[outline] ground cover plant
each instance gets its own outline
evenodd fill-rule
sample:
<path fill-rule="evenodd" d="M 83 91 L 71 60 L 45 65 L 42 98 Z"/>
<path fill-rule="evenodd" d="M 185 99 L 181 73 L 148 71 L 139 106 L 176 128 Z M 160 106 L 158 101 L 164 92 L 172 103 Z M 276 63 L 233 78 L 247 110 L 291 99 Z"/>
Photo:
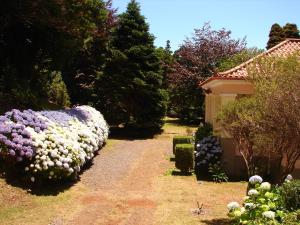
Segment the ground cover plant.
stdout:
<path fill-rule="evenodd" d="M 27 110 L 21 111 L 15 109 L 6 113 L 0 117 L 0 158 L 8 165 L 15 166 L 24 170 L 26 176 L 33 182 L 37 179 L 60 179 L 76 175 L 84 164 L 93 158 L 95 152 L 104 144 L 108 137 L 108 126 L 101 113 L 89 106 L 79 106 L 71 109 L 56 111 L 39 111 Z"/>

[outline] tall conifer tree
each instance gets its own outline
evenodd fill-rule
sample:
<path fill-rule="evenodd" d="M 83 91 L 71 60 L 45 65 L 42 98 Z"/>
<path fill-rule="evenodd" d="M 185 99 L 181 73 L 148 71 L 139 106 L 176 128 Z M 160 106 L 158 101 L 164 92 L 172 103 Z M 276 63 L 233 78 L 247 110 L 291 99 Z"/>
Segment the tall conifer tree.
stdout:
<path fill-rule="evenodd" d="M 300 38 L 299 31 L 296 24 L 287 23 L 283 28 L 283 31 L 286 38 Z"/>
<path fill-rule="evenodd" d="M 282 27 L 277 23 L 276 23 L 272 25 L 269 35 L 269 39 L 266 48 L 269 49 L 273 47 L 281 42 L 285 39 L 285 36 Z"/>
<path fill-rule="evenodd" d="M 119 23 L 113 35 L 111 57 L 107 63 L 104 74 L 100 79 L 98 89 L 99 102 L 98 106 L 106 114 L 106 118 L 112 123 L 123 123 L 128 126 L 133 126 L 139 128 L 159 128 L 163 125 L 163 120 L 166 110 L 166 93 L 162 88 L 162 73 L 160 61 L 155 52 L 154 42 L 154 38 L 149 32 L 149 27 L 141 13 L 139 4 L 134 0 L 128 4 L 126 12 L 119 16 Z"/>

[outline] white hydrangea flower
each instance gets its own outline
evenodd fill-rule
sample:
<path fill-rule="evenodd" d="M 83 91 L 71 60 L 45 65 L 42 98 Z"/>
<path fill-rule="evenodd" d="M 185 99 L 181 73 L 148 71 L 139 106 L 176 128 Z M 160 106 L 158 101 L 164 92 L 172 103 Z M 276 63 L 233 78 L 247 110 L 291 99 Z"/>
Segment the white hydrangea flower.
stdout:
<path fill-rule="evenodd" d="M 236 209 L 240 207 L 239 203 L 237 202 L 230 202 L 227 206 L 227 207 L 230 211 Z"/>
<path fill-rule="evenodd" d="M 262 177 L 258 176 L 259 175 L 255 175 L 249 178 L 249 183 L 253 184 L 262 183 L 263 181 Z"/>
<path fill-rule="evenodd" d="M 248 192 L 248 195 L 251 196 L 256 196 L 260 193 L 258 191 L 254 189 L 250 189 Z"/>
<path fill-rule="evenodd" d="M 263 184 L 262 182 L 259 188 L 259 189 L 264 190 L 270 190 L 271 188 L 271 184 L 268 182 L 263 182 Z"/>
<path fill-rule="evenodd" d="M 286 178 L 285 177 L 285 182 L 291 182 L 289 181 L 293 180 L 293 178 L 291 174 L 288 174 Z"/>
<path fill-rule="evenodd" d="M 274 219 L 275 217 L 275 212 L 271 211 L 266 211 L 262 213 L 262 216 L 269 219 Z"/>
<path fill-rule="evenodd" d="M 244 205 L 246 209 L 251 209 L 255 208 L 255 204 L 253 203 L 245 203 Z"/>

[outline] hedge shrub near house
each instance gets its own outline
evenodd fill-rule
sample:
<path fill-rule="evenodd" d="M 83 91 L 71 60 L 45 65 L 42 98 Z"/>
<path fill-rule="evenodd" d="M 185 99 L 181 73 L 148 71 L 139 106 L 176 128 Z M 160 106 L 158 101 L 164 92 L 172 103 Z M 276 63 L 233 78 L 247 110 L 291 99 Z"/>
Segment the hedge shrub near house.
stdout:
<path fill-rule="evenodd" d="M 191 136 L 185 136 L 181 135 L 183 136 L 174 136 L 173 139 L 173 153 L 175 156 L 176 150 L 176 145 L 179 144 L 189 144 L 193 143 L 193 137 Z"/>
<path fill-rule="evenodd" d="M 175 158 L 175 164 L 176 168 L 180 170 L 185 173 L 189 172 L 193 169 L 194 161 L 194 145 L 192 144 L 177 144 L 175 148 L 175 153 L 176 151 Z"/>
<path fill-rule="evenodd" d="M 89 106 L 79 106 L 74 108 L 60 111 L 39 111 L 27 110 L 21 111 L 15 109 L 0 116 L 0 158 L 9 164 L 24 169 L 25 173 L 33 182 L 37 179 L 60 179 L 76 175 L 80 171 L 82 166 L 93 158 L 96 151 L 99 150 L 108 138 L 108 126 L 101 113 Z"/>
<path fill-rule="evenodd" d="M 283 201 L 285 208 L 289 209 L 290 210 L 296 210 L 300 209 L 300 180 L 293 180 L 283 184 L 281 189 Z"/>

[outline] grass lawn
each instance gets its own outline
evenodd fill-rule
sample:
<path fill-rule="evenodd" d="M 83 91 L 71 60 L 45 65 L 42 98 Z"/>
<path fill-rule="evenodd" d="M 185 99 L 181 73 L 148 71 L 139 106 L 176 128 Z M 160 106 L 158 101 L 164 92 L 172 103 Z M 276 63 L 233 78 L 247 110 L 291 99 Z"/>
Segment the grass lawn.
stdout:
<path fill-rule="evenodd" d="M 227 204 L 231 201 L 236 201 L 240 202 L 245 194 L 247 184 L 240 182 L 232 182 L 217 184 L 219 183 L 205 182 L 197 183 L 195 176 L 179 176 L 165 175 L 158 180 L 159 186 L 160 188 L 159 205 L 155 215 L 156 224 L 173 225 L 188 225 L 201 224 L 216 225 L 229 224 L 227 218 Z M 202 212 L 199 216 L 195 211 L 198 207 L 197 201 L 202 208 Z"/>

